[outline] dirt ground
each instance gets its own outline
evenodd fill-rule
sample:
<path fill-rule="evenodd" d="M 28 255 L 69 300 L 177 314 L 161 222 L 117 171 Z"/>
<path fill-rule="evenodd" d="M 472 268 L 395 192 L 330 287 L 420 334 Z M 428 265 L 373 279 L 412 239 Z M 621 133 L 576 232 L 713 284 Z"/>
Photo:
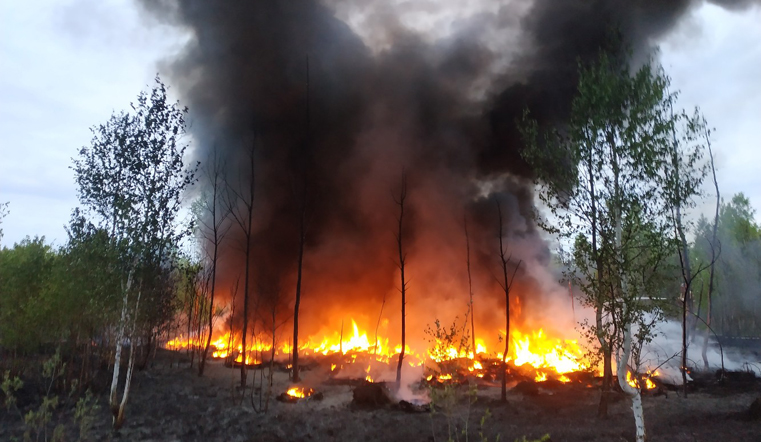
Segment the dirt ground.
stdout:
<path fill-rule="evenodd" d="M 525 437 L 530 440 L 549 434 L 552 441 L 634 441 L 634 424 L 628 400 L 621 395 L 616 396 L 606 419 L 595 418 L 600 393 L 594 388 L 576 387 L 545 389 L 529 394 L 518 388 L 509 391 L 507 404 L 499 402 L 499 386 L 478 386 L 477 399 L 469 408 L 467 399 L 462 399 L 452 408 L 449 422 L 442 408 L 435 413 L 404 411 L 396 403 L 370 410 L 352 405 L 352 386 L 321 382 L 329 378 L 317 370 L 305 373 L 305 383 L 322 393 L 323 399 L 287 403 L 271 400 L 267 414 L 255 412 L 249 396 L 240 404 L 233 404 L 232 393 L 239 378 L 239 371 L 225 367 L 221 361 L 210 361 L 205 377 L 198 377 L 183 357 L 169 352 L 161 352 L 151 369 L 135 373 L 125 426 L 117 433 L 112 433 L 105 396 L 100 398 L 101 408 L 92 433 L 92 440 L 135 441 L 446 441 L 451 429 L 453 440 L 467 440 L 462 433 L 467 416 L 469 440 L 482 440 L 480 433 L 490 441 L 513 441 Z M 717 385 L 709 381 L 684 398 L 672 391 L 659 395 L 648 395 L 643 399 L 649 441 L 761 441 L 761 421 L 749 419 L 747 410 L 754 399 L 761 396 L 761 383 L 757 380 Z M 0 418 L 0 441 L 19 434 L 8 415 Z M 274 392 L 279 395 L 289 387 L 287 373 L 276 373 Z M 467 398 L 467 385 L 459 390 L 463 398 Z M 479 425 L 486 414 L 484 425 Z"/>

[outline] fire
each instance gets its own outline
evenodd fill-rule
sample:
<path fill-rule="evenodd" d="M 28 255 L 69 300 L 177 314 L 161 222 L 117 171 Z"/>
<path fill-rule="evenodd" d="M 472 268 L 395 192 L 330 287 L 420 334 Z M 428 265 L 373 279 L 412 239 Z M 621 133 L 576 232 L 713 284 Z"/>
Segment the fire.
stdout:
<path fill-rule="evenodd" d="M 285 393 L 289 396 L 296 398 L 303 398 L 311 396 L 314 392 L 314 390 L 310 388 L 306 387 L 292 387 Z"/>
<path fill-rule="evenodd" d="M 526 375 L 533 376 L 535 381 L 540 382 L 551 378 L 564 382 L 571 382 L 565 374 L 590 368 L 577 341 L 557 339 L 547 336 L 543 329 L 525 332 L 515 328 L 511 333 L 510 350 L 507 361 Z M 350 333 L 339 332 L 317 338 L 313 336 L 300 340 L 299 351 L 302 356 L 341 356 L 340 361 L 333 360 L 330 364 L 330 373 L 342 372 L 347 365 L 363 363 L 364 378 L 369 382 L 374 382 L 374 374 L 370 372 L 376 362 L 388 364 L 401 353 L 401 346 L 389 344 L 389 339 L 384 337 L 375 338 L 373 333 L 362 330 L 352 318 Z M 413 367 L 433 364 L 438 366 L 434 374 L 426 376 L 428 380 L 447 381 L 453 379 L 454 370 L 461 374 L 482 378 L 491 373 L 503 357 L 502 353 L 490 352 L 486 342 L 481 339 L 475 339 L 475 352 L 468 344 L 452 345 L 439 345 L 422 353 L 405 345 L 405 362 Z M 214 358 L 222 358 L 249 365 L 259 364 L 268 360 L 272 354 L 281 361 L 290 360 L 292 346 L 290 342 L 278 344 L 273 351 L 271 339 L 265 335 L 253 337 L 244 352 L 239 337 L 226 332 L 212 341 L 210 353 Z M 200 349 L 206 343 L 196 339 L 188 339 L 180 336 L 167 342 L 166 348 L 178 350 L 196 346 Z M 646 378 L 647 387 L 651 389 L 652 381 Z"/>
<path fill-rule="evenodd" d="M 646 375 L 644 378 L 645 384 L 645 388 L 647 390 L 656 388 L 656 384 L 650 378 L 657 376 L 658 372 L 653 373 L 648 370 Z M 631 371 L 627 371 L 626 380 L 629 385 L 635 388 L 639 388 L 639 384 L 636 378 L 633 377 Z"/>
<path fill-rule="evenodd" d="M 541 329 L 531 335 L 524 335 L 519 330 L 512 333 L 515 356 L 511 359 L 516 367 L 528 364 L 536 368 L 549 368 L 560 374 L 583 370 L 588 368 L 583 362 L 583 353 L 576 340 L 547 339 L 544 335 L 544 331 Z"/>

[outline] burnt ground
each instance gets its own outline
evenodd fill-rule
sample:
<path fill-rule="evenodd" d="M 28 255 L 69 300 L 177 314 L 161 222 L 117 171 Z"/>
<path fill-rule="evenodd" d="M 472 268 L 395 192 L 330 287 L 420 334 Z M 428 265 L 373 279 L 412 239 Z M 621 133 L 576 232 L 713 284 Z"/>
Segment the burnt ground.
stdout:
<path fill-rule="evenodd" d="M 117 433 L 112 433 L 105 394 L 99 398 L 100 406 L 89 440 L 122 441 L 447 441 L 448 421 L 442 408 L 435 413 L 405 411 L 394 403 L 373 409 L 360 408 L 352 404 L 352 386 L 321 383 L 315 379 L 328 379 L 323 372 L 304 373 L 306 382 L 323 394 L 323 399 L 286 403 L 270 400 L 268 413 L 256 413 L 248 397 L 239 405 L 233 404 L 232 393 L 240 372 L 226 367 L 219 361 L 211 361 L 204 377 L 198 377 L 195 369 L 191 370 L 182 356 L 162 351 L 150 369 L 135 374 L 127 412 L 127 424 Z M 476 392 L 477 400 L 468 409 L 467 386 L 458 387 L 461 399 L 450 412 L 455 440 L 465 440 L 461 433 L 467 415 L 470 440 L 480 440 L 479 431 L 490 440 L 512 441 L 524 437 L 535 439 L 549 433 L 552 441 L 634 441 L 634 424 L 628 400 L 621 393 L 615 396 L 607 419 L 596 419 L 599 390 L 579 386 L 531 389 L 515 388 L 508 392 L 508 403 L 499 402 L 500 387 L 480 385 Z M 643 398 L 649 441 L 761 441 L 761 420 L 751 420 L 748 411 L 750 404 L 761 395 L 760 380 L 734 379 L 721 385 L 706 377 L 686 398 L 672 391 L 662 391 L 659 395 L 648 394 Z M 22 439 L 23 429 L 19 416 L 2 409 L 0 413 L 0 440 Z M 275 393 L 279 394 L 288 388 L 287 373 L 276 373 Z M 59 411 L 54 419 L 61 421 L 72 420 L 72 411 Z M 77 433 L 71 429 L 66 440 L 76 440 Z M 489 414 L 482 428 L 479 421 Z"/>

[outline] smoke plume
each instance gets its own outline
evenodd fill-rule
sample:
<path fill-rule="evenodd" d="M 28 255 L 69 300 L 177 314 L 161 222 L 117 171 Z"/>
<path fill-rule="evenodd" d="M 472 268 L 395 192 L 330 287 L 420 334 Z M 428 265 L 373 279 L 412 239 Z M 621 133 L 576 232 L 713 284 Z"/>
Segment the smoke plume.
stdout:
<path fill-rule="evenodd" d="M 645 54 L 698 1 L 622 0 L 451 1 L 317 0 L 246 1 L 169 0 L 160 2 L 142 1 L 145 8 L 162 20 L 190 30 L 193 37 L 178 57 L 167 61 L 161 69 L 190 110 L 196 158 L 204 162 L 215 148 L 226 158 L 226 178 L 234 185 L 244 185 L 246 156 L 254 149 L 256 164 L 255 232 L 252 240 L 254 281 L 275 280 L 282 299 L 293 300 L 302 180 L 308 182 L 302 328 L 308 334 L 335 330 L 352 318 L 371 331 L 386 299 L 382 325 L 393 340 L 399 320 L 399 283 L 394 233 L 398 211 L 393 195 L 398 193 L 403 170 L 408 177 L 408 211 L 405 218 L 409 287 L 407 328 L 417 335 L 437 317 L 446 322 L 466 313 L 468 294 L 463 219 L 467 216 L 478 328 L 492 334 L 504 327 L 504 297 L 494 275 L 499 275 L 496 202 L 502 204 L 513 266 L 522 259 L 515 286 L 514 314 L 520 323 L 549 306 L 550 293 L 559 290 L 549 272 L 549 249 L 533 222 L 532 171 L 521 158 L 516 120 L 527 106 L 544 125 L 562 120 L 568 112 L 576 81 L 577 62 L 593 59 L 616 27 L 635 54 Z M 242 235 L 233 227 L 223 246 L 220 289 L 225 292 L 242 272 Z M 721 6 L 743 7 L 749 1 L 720 1 Z"/>

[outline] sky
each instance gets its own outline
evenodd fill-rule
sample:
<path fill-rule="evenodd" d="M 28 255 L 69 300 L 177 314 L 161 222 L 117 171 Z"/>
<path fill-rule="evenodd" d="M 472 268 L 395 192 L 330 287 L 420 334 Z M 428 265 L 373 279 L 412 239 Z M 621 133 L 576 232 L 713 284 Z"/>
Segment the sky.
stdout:
<path fill-rule="evenodd" d="M 112 112 L 126 109 L 140 91 L 147 88 L 160 70 L 161 62 L 179 52 L 190 37 L 186 32 L 155 22 L 139 12 L 131 0 L 38 0 L 31 2 L 0 0 L 0 203 L 10 202 L 10 212 L 0 226 L 4 232 L 0 245 L 9 247 L 27 236 L 45 236 L 47 241 L 59 246 L 67 242 L 65 228 L 72 210 L 78 203 L 71 160 L 91 138 L 90 127 L 106 122 Z M 741 12 L 731 12 L 706 3 L 688 14 L 673 32 L 660 41 L 660 60 L 671 77 L 673 86 L 681 91 L 680 106 L 689 109 L 698 105 L 715 131 L 712 139 L 721 193 L 728 198 L 738 192 L 745 192 L 756 211 L 756 220 L 761 223 L 761 142 L 757 132 L 761 124 L 761 17 L 761 7 L 756 6 Z M 713 211 L 710 194 L 697 210 L 709 214 Z"/>

